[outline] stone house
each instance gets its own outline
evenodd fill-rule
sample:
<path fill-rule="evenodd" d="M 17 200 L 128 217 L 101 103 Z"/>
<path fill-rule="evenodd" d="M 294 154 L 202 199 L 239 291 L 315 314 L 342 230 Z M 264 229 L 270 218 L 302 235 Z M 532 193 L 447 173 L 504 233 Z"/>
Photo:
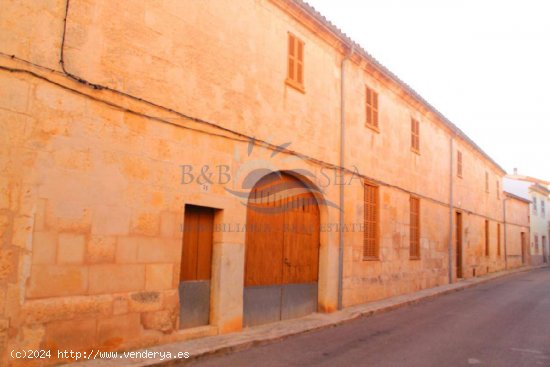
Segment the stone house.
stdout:
<path fill-rule="evenodd" d="M 505 197 L 504 201 L 505 209 L 505 220 L 504 239 L 506 251 L 507 268 L 515 268 L 531 263 L 530 255 L 531 256 L 529 243 L 530 233 L 530 201 L 521 197 L 505 191 Z"/>
<path fill-rule="evenodd" d="M 245 327 L 318 312 L 326 312 L 501 270 L 507 266 L 506 250 L 522 248 L 520 236 L 504 222 L 503 169 L 447 118 L 308 5 L 300 0 L 128 1 L 53 0 L 46 2 L 7 2 L 0 13 L 0 167 L 0 236 L 0 348 L 3 362 L 15 365 L 29 362 L 8 358 L 8 349 L 120 350 L 237 331 Z M 522 217 L 522 201 L 511 198 L 506 218 Z"/>

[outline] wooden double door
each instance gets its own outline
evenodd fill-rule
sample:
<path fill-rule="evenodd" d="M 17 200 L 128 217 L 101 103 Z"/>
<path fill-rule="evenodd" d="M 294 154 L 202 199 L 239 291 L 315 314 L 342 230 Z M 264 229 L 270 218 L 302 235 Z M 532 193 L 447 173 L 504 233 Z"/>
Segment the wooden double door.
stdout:
<path fill-rule="evenodd" d="M 273 173 L 266 176 L 258 182 L 250 193 L 247 210 L 245 270 L 244 288 L 244 326 L 250 326 L 302 316 L 317 311 L 317 289 L 319 262 L 319 235 L 320 219 L 319 208 L 315 196 L 302 182 L 290 175 L 279 173 Z"/>

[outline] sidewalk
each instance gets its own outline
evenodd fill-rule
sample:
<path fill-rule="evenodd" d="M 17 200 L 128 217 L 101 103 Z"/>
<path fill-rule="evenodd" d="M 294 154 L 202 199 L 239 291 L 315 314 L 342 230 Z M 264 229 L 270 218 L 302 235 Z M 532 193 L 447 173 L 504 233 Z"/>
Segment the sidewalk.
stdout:
<path fill-rule="evenodd" d="M 542 266 L 528 267 L 494 273 L 472 279 L 462 280 L 456 283 L 423 290 L 418 292 L 351 307 L 329 314 L 313 314 L 303 318 L 288 320 L 247 329 L 241 332 L 207 337 L 168 344 L 149 347 L 140 351 L 158 352 L 175 356 L 179 353 L 189 352 L 189 358 L 184 360 L 155 358 L 143 359 L 126 359 L 94 360 L 68 364 L 73 367 L 89 367 L 112 366 L 120 367 L 169 366 L 212 354 L 233 352 L 250 348 L 259 345 L 283 339 L 290 336 L 334 326 L 359 318 L 389 311 L 394 309 L 481 284 L 494 279 L 509 275 L 541 268 Z"/>

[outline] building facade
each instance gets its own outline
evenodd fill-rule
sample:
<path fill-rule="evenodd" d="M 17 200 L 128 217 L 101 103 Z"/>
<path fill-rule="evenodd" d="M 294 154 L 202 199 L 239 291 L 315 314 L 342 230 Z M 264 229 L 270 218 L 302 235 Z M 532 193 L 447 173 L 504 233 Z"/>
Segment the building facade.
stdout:
<path fill-rule="evenodd" d="M 550 232 L 548 206 L 550 203 L 550 191 L 548 188 L 550 183 L 546 181 L 525 176 L 519 175 L 515 171 L 515 174 L 506 176 L 504 180 L 505 189 L 514 194 L 530 201 L 530 244 L 529 249 L 531 257 L 531 263 L 534 265 L 540 265 L 549 262 L 550 250 L 549 244 Z"/>
<path fill-rule="evenodd" d="M 54 0 L 46 3 L 8 2 L 0 14 L 0 102 L 0 171 L 0 212 L 2 243 L 0 260 L 0 345 L 3 360 L 16 366 L 30 361 L 9 359 L 7 350 L 24 349 L 119 350 L 236 331 L 258 324 L 351 306 L 506 269 L 508 248 L 511 266 L 521 266 L 517 258 L 525 219 L 521 200 L 506 200 L 510 224 L 504 222 L 503 169 L 432 106 L 304 2 L 280 0 L 128 2 Z"/>
<path fill-rule="evenodd" d="M 520 267 L 531 263 L 531 257 L 529 241 L 530 237 L 530 201 L 519 196 L 505 192 L 505 230 L 504 239 L 506 251 L 507 268 L 510 269 Z"/>

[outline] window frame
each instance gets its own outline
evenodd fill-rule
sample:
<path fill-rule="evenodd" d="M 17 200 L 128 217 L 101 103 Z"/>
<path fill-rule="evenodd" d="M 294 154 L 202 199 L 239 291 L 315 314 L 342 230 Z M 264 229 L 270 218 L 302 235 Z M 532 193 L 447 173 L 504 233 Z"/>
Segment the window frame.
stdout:
<path fill-rule="evenodd" d="M 489 220 L 486 219 L 485 222 L 485 255 L 486 257 L 490 256 L 490 235 L 489 230 L 490 232 Z"/>
<path fill-rule="evenodd" d="M 379 186 L 368 181 L 364 181 L 363 187 L 364 189 L 363 197 L 364 205 L 364 216 L 363 221 L 364 225 L 363 242 L 363 261 L 380 261 L 380 201 L 379 197 L 380 193 Z M 368 205 L 373 206 L 374 216 L 373 220 L 369 221 L 367 217 L 367 211 Z M 367 201 L 367 189 L 373 190 L 374 203 Z M 368 247 L 368 243 L 371 239 L 374 247 L 372 251 L 369 251 Z M 368 230 L 374 231 L 374 237 L 367 238 Z"/>
<path fill-rule="evenodd" d="M 421 245 L 420 247 L 421 239 L 421 208 L 420 198 L 416 196 L 411 195 L 409 199 L 410 209 L 410 220 L 409 227 L 410 225 L 409 238 L 409 256 L 410 260 L 419 260 L 421 257 Z M 415 222 L 413 226 L 413 221 L 414 217 L 416 220 L 416 224 Z M 416 208 L 416 212 L 413 211 L 413 208 Z M 413 205 L 414 202 L 417 205 Z"/>
<path fill-rule="evenodd" d="M 305 42 L 301 39 L 291 32 L 288 32 L 287 51 L 287 75 L 285 83 L 303 93 L 305 93 L 304 81 L 305 77 L 304 59 L 305 53 Z M 300 69 L 301 73 L 301 79 L 300 81 L 298 70 Z"/>
<path fill-rule="evenodd" d="M 365 125 L 371 129 L 379 133 L 380 132 L 379 115 L 379 96 L 377 91 L 367 85 L 365 87 L 365 110 L 366 116 L 365 121 Z"/>
<path fill-rule="evenodd" d="M 415 119 L 416 118 L 411 117 L 411 151 L 415 152 L 416 154 L 420 154 L 420 127 L 419 120 Z"/>
<path fill-rule="evenodd" d="M 463 151 L 457 150 L 457 177 L 459 178 L 463 178 L 463 156 L 462 152 Z"/>
<path fill-rule="evenodd" d="M 497 256 L 501 257 L 500 256 L 502 255 L 501 246 L 501 224 L 499 223 L 497 223 Z"/>

